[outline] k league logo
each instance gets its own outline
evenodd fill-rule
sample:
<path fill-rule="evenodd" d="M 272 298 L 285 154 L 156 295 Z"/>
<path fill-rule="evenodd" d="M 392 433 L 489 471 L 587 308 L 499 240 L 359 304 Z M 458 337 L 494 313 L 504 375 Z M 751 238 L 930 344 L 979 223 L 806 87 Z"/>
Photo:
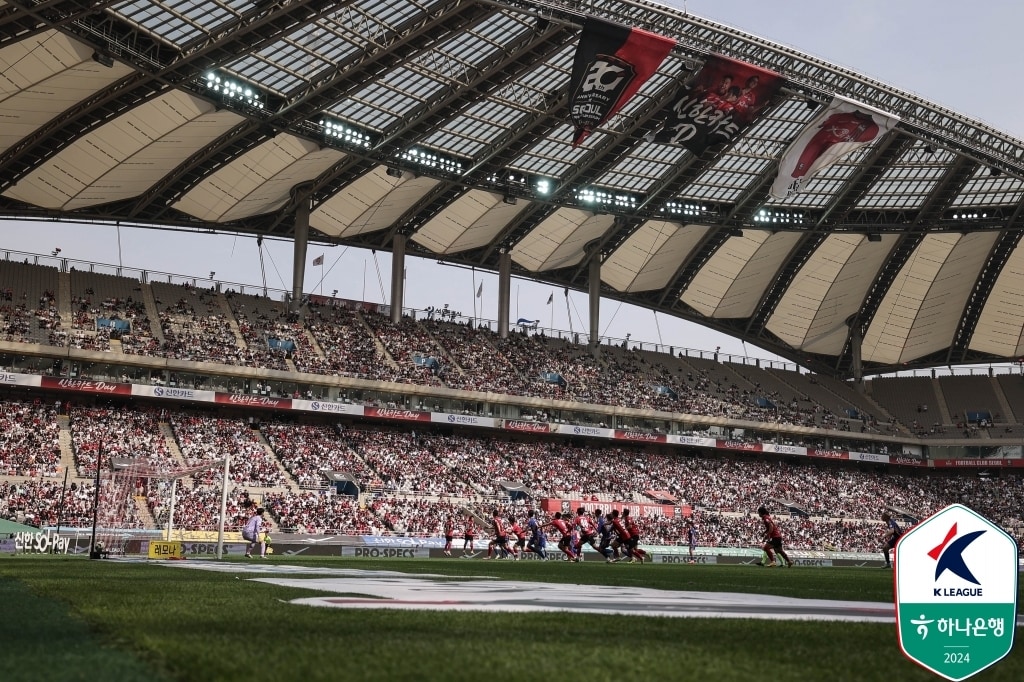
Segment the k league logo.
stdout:
<path fill-rule="evenodd" d="M 899 539 L 895 554 L 895 587 L 899 644 L 908 659 L 949 680 L 963 680 L 998 662 L 1011 651 L 1016 628 L 1018 556 L 1017 544 L 1002 528 L 963 505 L 956 504 L 945 508 L 908 531 Z"/>

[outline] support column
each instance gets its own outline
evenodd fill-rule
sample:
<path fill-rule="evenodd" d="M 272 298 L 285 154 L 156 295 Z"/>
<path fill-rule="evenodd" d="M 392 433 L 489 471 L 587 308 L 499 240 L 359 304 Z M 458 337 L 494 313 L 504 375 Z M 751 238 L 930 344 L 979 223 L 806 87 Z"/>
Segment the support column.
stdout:
<path fill-rule="evenodd" d="M 859 324 L 855 322 L 852 328 L 850 337 L 852 369 L 855 383 L 859 388 L 863 383 L 862 358 L 862 336 Z"/>
<path fill-rule="evenodd" d="M 292 297 L 287 310 L 291 312 L 298 312 L 302 301 L 304 282 L 304 273 L 306 265 L 309 229 L 310 201 L 308 196 L 304 196 L 298 201 L 294 216 L 294 245 Z"/>
<path fill-rule="evenodd" d="M 497 321 L 499 338 L 506 339 L 509 333 L 510 299 L 511 264 L 511 257 L 510 253 L 503 251 L 499 254 L 498 311 Z"/>
<path fill-rule="evenodd" d="M 589 345 L 594 356 L 598 356 L 600 347 L 599 330 L 600 317 L 599 310 L 600 305 L 601 265 L 600 251 L 596 251 L 591 254 L 588 266 L 589 304 Z"/>
<path fill-rule="evenodd" d="M 391 286 L 391 297 L 390 318 L 392 323 L 397 324 L 401 319 L 404 300 L 405 266 L 405 260 L 407 237 L 401 234 L 395 234 L 393 240 Z"/>

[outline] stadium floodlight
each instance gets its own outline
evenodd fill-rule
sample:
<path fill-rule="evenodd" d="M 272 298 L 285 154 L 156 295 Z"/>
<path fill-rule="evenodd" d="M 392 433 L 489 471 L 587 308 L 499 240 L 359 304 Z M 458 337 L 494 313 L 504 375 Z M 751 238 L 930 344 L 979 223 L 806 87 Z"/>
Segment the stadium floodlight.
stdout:
<path fill-rule="evenodd" d="M 328 144 L 351 147 L 368 148 L 372 146 L 373 142 L 369 133 L 349 123 L 326 117 L 322 117 L 319 122 L 325 140 Z"/>
<path fill-rule="evenodd" d="M 535 180 L 534 186 L 537 194 L 542 195 L 548 195 L 553 190 L 553 182 L 547 178 L 540 177 Z"/>
<path fill-rule="evenodd" d="M 464 173 L 465 164 L 461 159 L 449 156 L 441 152 L 414 147 L 400 153 L 399 157 L 405 162 L 430 170 L 452 175 L 460 175 Z"/>
<path fill-rule="evenodd" d="M 250 84 L 245 83 L 238 79 L 220 74 L 214 71 L 209 71 L 205 77 L 206 88 L 216 93 L 225 103 L 234 106 L 240 106 L 260 110 L 265 109 L 265 94 Z"/>

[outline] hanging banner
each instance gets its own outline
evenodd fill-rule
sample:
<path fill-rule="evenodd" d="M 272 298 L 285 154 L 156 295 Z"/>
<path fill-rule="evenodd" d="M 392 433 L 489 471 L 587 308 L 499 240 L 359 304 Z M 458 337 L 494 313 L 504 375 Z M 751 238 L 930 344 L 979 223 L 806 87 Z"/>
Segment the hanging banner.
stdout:
<path fill-rule="evenodd" d="M 807 125 L 781 158 L 777 177 L 771 189 L 771 195 L 778 199 L 786 199 L 800 192 L 805 184 L 816 174 L 860 148 L 880 138 L 899 122 L 899 118 L 860 103 L 836 96 L 826 108 Z"/>
<path fill-rule="evenodd" d="M 732 142 L 743 132 L 773 98 L 784 81 L 779 74 L 747 63 L 712 54 L 692 80 L 679 91 L 663 112 L 663 128 L 647 137 L 652 141 L 682 145 L 698 156 L 712 145 Z"/>
<path fill-rule="evenodd" d="M 594 17 L 586 17 L 575 56 L 570 82 L 570 117 L 575 129 L 573 145 L 579 145 L 600 125 L 617 113 L 658 68 L 675 44 L 675 40 L 636 28 L 632 28 Z"/>

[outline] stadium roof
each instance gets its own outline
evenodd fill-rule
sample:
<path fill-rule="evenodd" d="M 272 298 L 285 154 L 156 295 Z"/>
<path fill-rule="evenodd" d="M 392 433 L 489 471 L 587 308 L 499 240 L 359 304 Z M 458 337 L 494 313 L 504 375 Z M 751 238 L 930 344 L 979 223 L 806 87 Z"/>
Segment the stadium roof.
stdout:
<path fill-rule="evenodd" d="M 602 295 L 693 321 L 744 339 L 819 371 L 849 376 L 855 361 L 850 337 L 859 335 L 865 372 L 1015 358 L 1024 354 L 1024 308 L 1018 294 L 1024 262 L 1020 216 L 1024 191 L 1024 149 L 1020 140 L 879 82 L 743 32 L 659 5 L 618 0 L 588 1 L 586 13 L 674 38 L 679 43 L 627 105 L 577 147 L 569 114 L 569 80 L 584 18 L 577 3 L 476 0 L 267 0 L 147 1 L 0 0 L 0 215 L 290 235 L 296 204 L 311 200 L 311 239 L 388 250 L 397 234 L 408 237 L 407 252 L 495 271 L 501 253 L 510 253 L 514 274 L 586 290 L 589 258 L 601 258 Z M 772 70 L 786 78 L 781 92 L 741 136 L 700 153 L 647 139 L 667 103 L 713 53 Z M 799 194 L 776 200 L 769 194 L 782 154 L 809 121 L 837 93 L 900 118 L 895 127 L 810 179 Z"/>

